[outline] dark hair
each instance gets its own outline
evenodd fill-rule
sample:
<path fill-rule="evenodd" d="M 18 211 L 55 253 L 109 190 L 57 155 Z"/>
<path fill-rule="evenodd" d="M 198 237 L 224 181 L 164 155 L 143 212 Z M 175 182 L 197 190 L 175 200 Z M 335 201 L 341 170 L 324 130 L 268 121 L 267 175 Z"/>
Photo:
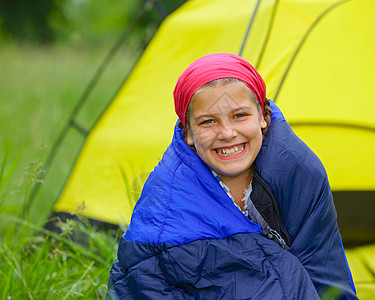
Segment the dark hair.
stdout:
<path fill-rule="evenodd" d="M 270 106 L 270 102 L 269 99 L 265 98 L 264 104 L 263 115 L 265 120 L 267 124 L 266 128 L 262 129 L 263 137 L 264 138 L 265 137 L 268 130 L 268 128 L 271 122 L 272 111 Z M 202 88 L 208 86 L 215 86 L 219 84 L 224 85 L 236 82 L 243 82 L 236 78 L 220 78 L 222 79 L 217 79 L 209 82 L 205 84 L 197 90 L 197 91 Z M 187 108 L 186 115 L 185 114 L 186 126 L 186 130 L 183 125 L 181 121 L 178 123 L 178 127 L 182 129 L 184 138 L 187 136 L 187 129 L 189 132 L 191 127 L 190 124 L 191 102 L 190 102 Z M 249 89 L 253 96 L 254 101 L 258 108 L 261 112 L 261 108 L 259 103 L 256 97 L 253 92 Z"/>

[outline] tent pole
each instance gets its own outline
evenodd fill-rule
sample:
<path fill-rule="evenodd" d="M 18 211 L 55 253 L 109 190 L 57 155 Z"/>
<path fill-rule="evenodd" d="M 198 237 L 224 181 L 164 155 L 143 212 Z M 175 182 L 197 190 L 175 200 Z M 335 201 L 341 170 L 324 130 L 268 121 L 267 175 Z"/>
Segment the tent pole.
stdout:
<path fill-rule="evenodd" d="M 249 34 L 250 30 L 252 26 L 257 12 L 260 4 L 261 0 L 258 0 L 257 2 L 251 18 L 245 34 L 240 50 L 238 54 L 240 56 L 242 56 L 243 51 Z"/>
<path fill-rule="evenodd" d="M 269 22 L 267 34 L 263 44 L 262 50 L 261 50 L 257 61 L 255 65 L 255 68 L 258 70 L 262 61 L 265 50 L 267 47 L 273 28 L 274 24 L 274 20 L 276 16 L 276 12 L 277 12 L 279 6 L 280 0 L 275 0 L 275 3 L 273 7 L 272 15 L 270 19 L 270 24 Z"/>
<path fill-rule="evenodd" d="M 276 103 L 278 96 L 288 74 L 290 69 L 298 54 L 306 40 L 311 32 L 315 27 L 328 13 L 332 11 L 339 6 L 351 0 L 343 0 L 333 4 L 324 11 L 316 19 L 308 29 L 302 39 L 296 50 L 293 55 L 285 72 L 281 80 L 274 97 L 273 101 Z"/>
<path fill-rule="evenodd" d="M 87 86 L 79 100 L 72 111 L 68 120 L 55 142 L 45 162 L 44 167 L 45 173 L 43 173 L 40 179 L 43 181 L 45 175 L 48 171 L 61 145 L 67 134 L 69 129 L 72 124 L 76 124 L 74 119 L 87 99 L 99 79 L 102 75 L 108 65 L 121 46 L 124 42 L 129 36 L 134 29 L 147 13 L 154 7 L 156 0 L 147 0 L 142 9 L 138 15 L 134 18 L 132 22 L 120 37 L 114 45 L 110 50 Z M 36 196 L 40 188 L 41 183 L 37 183 L 33 188 L 31 192 L 30 199 L 25 205 L 23 209 L 23 213 L 28 212 L 30 208 L 32 203 Z"/>

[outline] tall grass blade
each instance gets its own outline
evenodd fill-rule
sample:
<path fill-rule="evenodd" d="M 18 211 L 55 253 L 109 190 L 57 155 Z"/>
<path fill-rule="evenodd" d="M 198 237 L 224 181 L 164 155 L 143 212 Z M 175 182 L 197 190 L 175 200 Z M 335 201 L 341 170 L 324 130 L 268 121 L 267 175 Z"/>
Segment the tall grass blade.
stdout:
<path fill-rule="evenodd" d="M 5 248 L 8 254 L 9 254 L 8 259 L 9 257 L 8 263 L 10 267 L 14 269 L 15 274 L 21 281 L 25 290 L 26 290 L 28 297 L 28 299 L 32 300 L 34 298 L 30 289 L 24 276 L 24 273 L 22 269 L 21 264 L 16 257 L 16 256 L 10 248 L 6 245 L 4 245 Z"/>
<path fill-rule="evenodd" d="M 78 280 L 71 288 L 68 292 L 63 299 L 63 300 L 67 299 L 67 297 L 73 294 L 74 294 L 74 290 L 78 285 L 86 276 L 91 270 L 95 262 L 93 261 L 92 261 L 84 273 Z"/>
<path fill-rule="evenodd" d="M 8 155 L 6 150 L 6 153 L 1 165 L 0 174 L 0 193 L 9 179 L 14 170 L 17 165 L 22 153 L 22 151 L 19 151 L 17 155 L 10 165 L 6 171 L 5 172 L 5 167 Z"/>

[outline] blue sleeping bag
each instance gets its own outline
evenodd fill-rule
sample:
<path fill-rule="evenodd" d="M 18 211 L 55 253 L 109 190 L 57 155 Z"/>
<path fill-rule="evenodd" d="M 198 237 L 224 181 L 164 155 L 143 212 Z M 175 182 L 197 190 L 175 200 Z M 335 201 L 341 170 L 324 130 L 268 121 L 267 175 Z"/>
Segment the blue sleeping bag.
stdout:
<path fill-rule="evenodd" d="M 184 142 L 181 129 L 176 126 L 172 142 L 147 180 L 133 213 L 130 225 L 120 241 L 118 255 L 110 273 L 108 299 L 316 299 L 334 289 L 342 299 L 357 299 L 336 223 L 336 214 L 326 173 L 320 161 L 310 149 L 294 134 L 276 106 L 272 102 L 273 116 L 271 124 L 256 162 L 256 169 L 276 198 L 282 222 L 292 241 L 289 251 L 282 248 L 276 243 L 261 235 L 262 227 L 251 221 L 236 207 L 207 167 L 190 147 Z"/>

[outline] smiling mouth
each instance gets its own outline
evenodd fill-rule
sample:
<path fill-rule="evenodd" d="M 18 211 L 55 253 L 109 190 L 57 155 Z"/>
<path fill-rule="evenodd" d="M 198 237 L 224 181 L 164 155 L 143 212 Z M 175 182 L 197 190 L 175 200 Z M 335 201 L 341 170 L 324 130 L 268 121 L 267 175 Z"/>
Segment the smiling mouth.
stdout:
<path fill-rule="evenodd" d="M 237 155 L 241 153 L 245 150 L 245 144 L 239 144 L 241 145 L 236 145 L 232 147 L 220 148 L 215 149 L 216 153 L 220 156 L 227 157 Z"/>

